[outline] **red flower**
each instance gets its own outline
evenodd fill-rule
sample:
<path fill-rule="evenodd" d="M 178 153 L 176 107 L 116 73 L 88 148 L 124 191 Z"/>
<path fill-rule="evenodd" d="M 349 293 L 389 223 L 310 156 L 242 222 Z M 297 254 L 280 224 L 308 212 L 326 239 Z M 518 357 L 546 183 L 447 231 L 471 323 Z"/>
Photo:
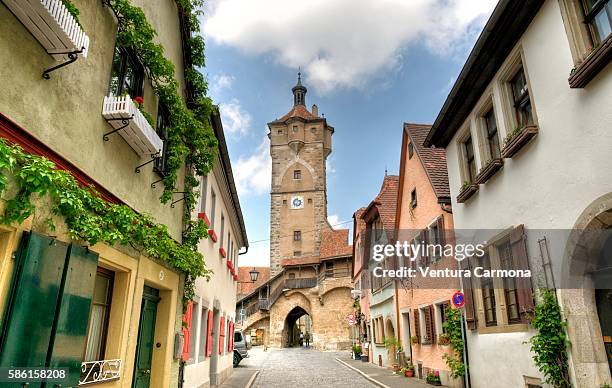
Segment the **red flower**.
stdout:
<path fill-rule="evenodd" d="M 438 377 L 439 377 L 439 371 L 436 370 L 434 373 L 435 376 Z"/>
<path fill-rule="evenodd" d="M 144 101 L 143 97 L 139 96 L 138 96 L 134 98 L 134 100 L 137 104 L 141 105 L 145 102 Z"/>

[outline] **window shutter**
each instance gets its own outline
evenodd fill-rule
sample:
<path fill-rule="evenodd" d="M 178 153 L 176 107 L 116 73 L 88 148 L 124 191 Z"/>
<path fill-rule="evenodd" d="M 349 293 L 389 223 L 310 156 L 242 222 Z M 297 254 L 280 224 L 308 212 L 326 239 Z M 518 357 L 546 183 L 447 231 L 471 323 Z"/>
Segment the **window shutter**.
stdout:
<path fill-rule="evenodd" d="M 183 315 L 183 325 L 182 329 L 183 335 L 183 350 L 182 357 L 183 361 L 189 360 L 190 354 L 191 332 L 192 328 L 191 327 L 193 308 L 193 302 L 190 300 L 187 306 L 186 311 Z"/>
<path fill-rule="evenodd" d="M 420 232 L 419 241 L 420 244 L 422 241 L 422 266 L 427 266 L 429 263 L 429 259 L 427 250 L 428 238 L 428 229 L 424 229 Z"/>
<path fill-rule="evenodd" d="M 419 310 L 417 309 L 415 309 L 413 314 L 414 318 L 415 335 L 417 338 L 417 343 L 421 343 L 421 338 L 420 323 L 420 319 Z"/>
<path fill-rule="evenodd" d="M 223 352 L 225 344 L 224 340 L 225 338 L 225 317 L 220 317 L 219 332 L 219 344 L 218 348 L 219 354 L 223 354 Z"/>
<path fill-rule="evenodd" d="M 228 352 L 232 352 L 233 351 L 234 343 L 234 323 L 230 321 L 229 324 L 228 337 L 229 335 L 228 342 Z"/>
<path fill-rule="evenodd" d="M 477 323 L 475 315 L 474 302 L 474 297 L 471 277 L 465 277 L 463 280 L 463 284 L 464 304 L 463 308 L 465 312 L 466 325 L 469 330 L 473 330 L 477 328 Z M 459 262 L 460 268 L 464 270 L 466 269 L 471 271 L 470 258 L 467 258 Z"/>
<path fill-rule="evenodd" d="M 444 228 L 444 217 L 442 214 L 437 220 L 437 225 L 439 236 L 439 244 L 443 247 L 445 243 L 446 239 L 446 234 Z"/>
<path fill-rule="evenodd" d="M 207 328 L 207 332 L 206 353 L 206 357 L 210 357 L 212 355 L 213 347 L 212 328 L 213 330 L 213 311 L 212 309 L 208 311 Z"/>
<path fill-rule="evenodd" d="M 435 310 L 433 305 L 430 305 L 428 309 L 430 315 L 431 335 L 431 342 L 434 343 L 436 342 L 436 337 L 435 318 Z"/>
<path fill-rule="evenodd" d="M 516 277 L 516 282 L 519 310 L 522 322 L 527 323 L 530 321 L 529 314 L 534 311 L 534 302 L 533 298 L 531 278 Z M 524 226 L 521 224 L 513 229 L 511 233 L 512 254 L 513 262 L 515 269 L 530 269 L 529 262 L 526 246 L 526 240 L 524 232 Z"/>

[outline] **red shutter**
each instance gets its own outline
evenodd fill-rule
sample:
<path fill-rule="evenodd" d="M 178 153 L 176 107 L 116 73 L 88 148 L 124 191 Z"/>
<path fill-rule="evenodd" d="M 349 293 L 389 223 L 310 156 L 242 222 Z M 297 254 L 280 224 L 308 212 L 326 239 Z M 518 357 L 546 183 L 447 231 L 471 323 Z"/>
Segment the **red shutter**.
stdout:
<path fill-rule="evenodd" d="M 225 331 L 225 317 L 221 317 L 220 319 L 219 330 L 219 347 L 218 345 L 219 354 L 223 354 L 224 347 Z"/>
<path fill-rule="evenodd" d="M 522 322 L 526 323 L 530 321 L 530 315 L 534 310 L 534 302 L 533 298 L 531 278 L 516 277 L 516 284 L 520 316 Z M 523 225 L 518 225 L 511 233 L 512 256 L 515 270 L 516 269 L 526 270 L 530 268 L 528 256 L 526 248 L 526 240 Z"/>
<path fill-rule="evenodd" d="M 182 329 L 183 335 L 183 350 L 182 357 L 183 361 L 187 361 L 190 356 L 190 340 L 191 332 L 192 328 L 191 327 L 193 308 L 193 302 L 190 301 L 187 306 L 185 314 L 183 314 L 183 325 Z"/>
<path fill-rule="evenodd" d="M 228 342 L 228 352 L 232 352 L 233 351 L 234 343 L 234 324 L 231 320 L 229 323 L 228 337 L 229 335 Z"/>
<path fill-rule="evenodd" d="M 207 324 L 206 357 L 210 357 L 212 355 L 213 347 L 212 328 L 213 330 L 213 311 L 209 309 L 208 313 Z"/>

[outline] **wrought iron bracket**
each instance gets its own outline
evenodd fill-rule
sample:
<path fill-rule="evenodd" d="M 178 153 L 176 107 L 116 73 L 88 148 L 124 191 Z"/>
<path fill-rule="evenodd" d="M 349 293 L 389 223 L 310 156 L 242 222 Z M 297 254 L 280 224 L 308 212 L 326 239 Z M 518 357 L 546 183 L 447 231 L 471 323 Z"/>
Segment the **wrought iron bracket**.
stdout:
<path fill-rule="evenodd" d="M 185 195 L 183 197 L 177 200 L 172 202 L 170 205 L 171 208 L 175 208 L 175 204 L 182 201 L 186 199 L 188 197 Z M 173 192 L 172 194 L 187 194 L 189 192 L 187 191 L 181 191 L 177 192 Z"/>
<path fill-rule="evenodd" d="M 162 179 L 164 178 L 160 179 L 156 181 L 155 181 L 151 184 L 151 188 L 155 188 L 157 183 L 159 183 L 160 182 L 164 180 Z"/>
<path fill-rule="evenodd" d="M 78 54 L 82 53 L 85 48 L 84 47 L 79 50 L 75 51 L 65 52 L 53 53 L 54 55 L 59 54 L 66 54 L 68 55 L 68 59 L 67 61 L 55 66 L 48 69 L 44 70 L 42 74 L 42 78 L 47 80 L 51 79 L 49 74 L 54 71 L 66 66 L 74 62 L 79 58 Z"/>
<path fill-rule="evenodd" d="M 140 168 L 155 161 L 159 156 L 159 153 L 155 153 L 157 154 L 151 154 L 151 160 L 148 161 L 140 165 L 135 168 L 135 173 L 139 173 L 141 172 Z"/>
<path fill-rule="evenodd" d="M 109 136 L 127 127 L 134 116 L 133 115 L 130 117 L 126 118 L 106 119 L 104 119 L 108 122 L 121 121 L 122 126 L 118 128 L 104 134 L 103 136 L 103 140 L 105 141 L 109 141 Z"/>

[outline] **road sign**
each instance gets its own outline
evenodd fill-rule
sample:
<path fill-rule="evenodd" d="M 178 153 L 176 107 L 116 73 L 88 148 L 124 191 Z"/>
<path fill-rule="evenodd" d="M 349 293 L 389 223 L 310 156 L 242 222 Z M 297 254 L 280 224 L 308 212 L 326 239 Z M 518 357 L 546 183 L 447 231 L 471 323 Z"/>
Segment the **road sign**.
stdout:
<path fill-rule="evenodd" d="M 460 308 L 464 306 L 465 302 L 465 298 L 463 293 L 459 291 L 452 296 L 452 302 L 454 306 Z"/>
<path fill-rule="evenodd" d="M 355 317 L 353 313 L 347 315 L 347 320 L 348 324 L 352 326 L 355 325 Z"/>

